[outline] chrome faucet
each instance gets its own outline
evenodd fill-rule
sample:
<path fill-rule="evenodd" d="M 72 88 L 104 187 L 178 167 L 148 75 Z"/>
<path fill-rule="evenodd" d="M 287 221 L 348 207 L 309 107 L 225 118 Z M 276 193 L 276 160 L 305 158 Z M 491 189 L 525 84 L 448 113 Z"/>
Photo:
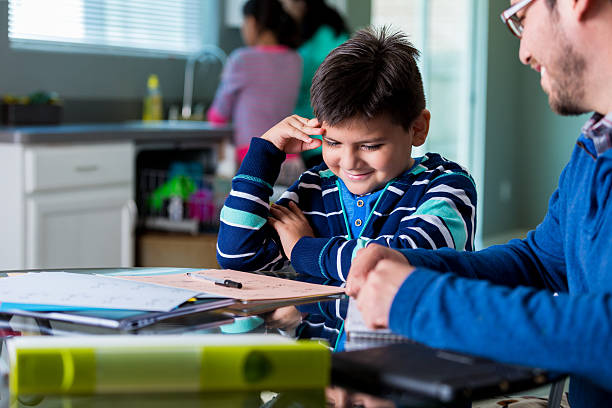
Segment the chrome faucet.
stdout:
<path fill-rule="evenodd" d="M 222 67 L 226 60 L 227 56 L 221 48 L 211 44 L 209 45 L 205 45 L 200 51 L 188 57 L 185 69 L 184 85 L 183 104 L 181 114 L 182 119 L 190 119 L 192 112 L 192 103 L 194 84 L 194 76 L 195 66 L 197 62 L 201 63 L 208 60 L 218 60 Z"/>

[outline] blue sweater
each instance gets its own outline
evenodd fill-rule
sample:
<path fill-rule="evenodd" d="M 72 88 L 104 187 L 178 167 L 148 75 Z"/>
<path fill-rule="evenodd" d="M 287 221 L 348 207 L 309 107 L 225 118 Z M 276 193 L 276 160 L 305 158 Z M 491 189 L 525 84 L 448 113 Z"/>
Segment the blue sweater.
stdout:
<path fill-rule="evenodd" d="M 577 146 L 560 178 L 559 184 L 550 201 L 548 212 L 543 222 L 523 240 L 514 240 L 507 244 L 471 253 L 461 253 L 448 249 L 436 251 L 408 250 L 402 252 L 417 269 L 404 281 L 393 302 L 390 314 L 390 326 L 392 330 L 429 345 L 485 356 L 501 361 L 538 367 L 571 374 L 569 398 L 572 408 L 603 407 L 612 405 L 612 232 L 606 228 L 612 224 L 612 148 L 597 156 L 591 139 L 581 136 L 579 140 L 589 152 Z"/>
<path fill-rule="evenodd" d="M 287 206 L 290 199 L 294 201 L 305 214 L 317 238 L 304 237 L 294 246 L 291 262 L 296 272 L 310 275 L 320 283 L 323 278 L 327 284 L 339 285 L 346 280 L 351 262 L 357 250 L 372 242 L 396 248 L 431 248 L 450 247 L 462 250 L 473 250 L 473 240 L 476 220 L 476 192 L 472 179 L 462 167 L 436 154 L 428 153 L 412 168 L 395 178 L 381 194 L 370 218 L 363 226 L 360 237 L 353 237 L 348 233 L 337 177 L 323 164 L 303 173 L 298 181 L 285 192 L 278 203 Z M 248 271 L 281 269 L 287 262 L 273 228 L 267 224 L 270 196 L 285 154 L 268 141 L 260 138 L 254 138 L 238 173 L 232 181 L 232 190 L 223 207 L 220 218 L 221 222 L 217 246 L 217 258 L 220 265 L 225 268 Z M 326 339 L 333 347 L 341 331 L 347 308 L 347 302 L 334 301 L 302 306 L 301 310 L 309 314 L 298 330 L 298 337 Z"/>
<path fill-rule="evenodd" d="M 450 247 L 462 250 L 473 250 L 476 210 L 476 193 L 472 179 L 462 167 L 430 152 L 414 167 L 395 178 L 382 193 L 374 211 L 364 226 L 360 237 L 351 238 L 348 232 L 336 177 L 324 163 L 302 174 L 298 181 L 285 192 L 278 203 L 287 206 L 290 200 L 294 201 L 307 217 L 316 237 L 302 237 L 293 248 L 291 263 L 296 272 L 342 281 L 346 280 L 352 259 L 357 250 L 372 242 L 396 248 L 431 248 Z M 232 189 L 221 212 L 217 251 L 217 258 L 221 267 L 247 271 L 280 269 L 286 262 L 274 230 L 267 223 L 270 196 L 285 154 L 268 141 L 260 138 L 254 138 L 238 173 L 232 181 Z"/>

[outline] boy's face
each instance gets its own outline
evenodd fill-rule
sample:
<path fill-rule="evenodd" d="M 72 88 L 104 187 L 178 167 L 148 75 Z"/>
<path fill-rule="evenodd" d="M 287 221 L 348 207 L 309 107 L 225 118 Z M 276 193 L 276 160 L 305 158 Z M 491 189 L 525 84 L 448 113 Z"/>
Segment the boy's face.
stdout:
<path fill-rule="evenodd" d="M 387 116 L 381 116 L 368 121 L 359 118 L 350 120 L 338 126 L 331 127 L 323 123 L 324 132 L 322 149 L 323 159 L 332 172 L 339 177 L 353 194 L 362 195 L 372 192 L 382 187 L 390 180 L 399 175 L 413 165 L 414 161 L 411 157 L 412 146 L 418 146 L 424 143 L 427 134 L 429 123 L 429 112 L 425 109 L 413 123 L 408 132 L 402 126 L 393 124 Z"/>

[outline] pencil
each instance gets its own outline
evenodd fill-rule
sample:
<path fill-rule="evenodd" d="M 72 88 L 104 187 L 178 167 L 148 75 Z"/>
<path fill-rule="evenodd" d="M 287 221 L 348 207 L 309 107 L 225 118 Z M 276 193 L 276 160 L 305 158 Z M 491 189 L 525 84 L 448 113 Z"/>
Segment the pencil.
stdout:
<path fill-rule="evenodd" d="M 193 278 L 201 279 L 213 282 L 217 285 L 232 288 L 241 289 L 243 285 L 239 282 L 227 279 L 220 279 L 203 275 L 197 274 L 193 274 L 188 272 L 186 275 Z"/>

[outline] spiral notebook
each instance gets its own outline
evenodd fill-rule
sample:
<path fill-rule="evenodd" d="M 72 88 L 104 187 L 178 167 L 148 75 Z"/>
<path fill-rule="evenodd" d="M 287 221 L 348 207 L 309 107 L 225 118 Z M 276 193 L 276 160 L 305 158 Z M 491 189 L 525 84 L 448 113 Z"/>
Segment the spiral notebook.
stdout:
<path fill-rule="evenodd" d="M 345 351 L 357 350 L 379 346 L 387 344 L 405 342 L 410 341 L 403 336 L 393 333 L 388 329 L 371 329 L 367 327 L 359 310 L 354 299 L 350 299 L 348 307 L 347 316 L 345 320 L 346 341 L 344 347 Z"/>

